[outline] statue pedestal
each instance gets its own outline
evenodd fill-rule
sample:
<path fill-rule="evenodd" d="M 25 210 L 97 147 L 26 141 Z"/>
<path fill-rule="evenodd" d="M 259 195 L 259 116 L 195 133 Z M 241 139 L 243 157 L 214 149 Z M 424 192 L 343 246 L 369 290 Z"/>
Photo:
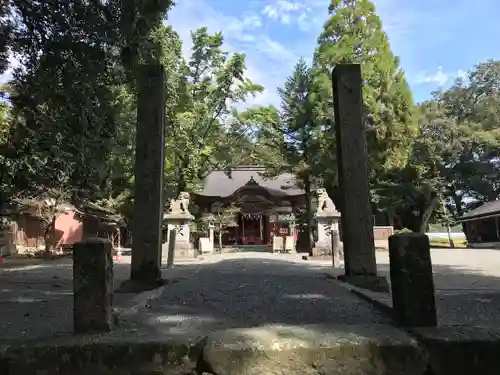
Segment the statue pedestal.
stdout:
<path fill-rule="evenodd" d="M 340 212 L 336 211 L 323 211 L 315 214 L 315 220 L 316 218 L 318 239 L 313 248 L 313 256 L 330 256 L 333 254 L 336 259 L 339 259 L 340 249 L 332 249 L 332 232 L 337 232 L 337 238 L 340 238 L 339 233 Z M 342 247 L 342 243 L 339 239 L 339 247 Z"/>
<path fill-rule="evenodd" d="M 166 225 L 166 235 L 165 237 L 166 241 L 162 245 L 162 263 L 166 262 L 168 255 L 168 245 L 169 234 L 171 230 L 175 230 L 176 232 L 174 254 L 174 259 L 183 258 L 195 258 L 197 255 L 196 251 L 193 245 L 190 241 L 190 224 L 194 218 L 190 213 L 168 213 L 164 215 L 164 222 Z"/>

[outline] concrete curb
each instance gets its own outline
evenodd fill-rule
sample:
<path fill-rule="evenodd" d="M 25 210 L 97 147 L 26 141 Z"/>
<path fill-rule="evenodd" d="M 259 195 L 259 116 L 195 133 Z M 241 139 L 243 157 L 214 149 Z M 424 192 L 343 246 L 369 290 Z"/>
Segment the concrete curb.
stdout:
<path fill-rule="evenodd" d="M 119 295 L 119 298 L 128 301 L 113 308 L 114 313 L 118 315 L 118 319 L 121 316 L 128 316 L 138 312 L 139 309 L 143 307 L 151 301 L 157 299 L 168 288 L 172 286 L 174 280 L 182 280 L 186 277 L 176 277 L 175 272 L 176 268 L 175 266 L 169 270 L 174 270 L 174 275 L 165 275 L 164 280 L 166 280 L 166 284 L 153 289 L 138 293 L 129 293 L 117 292 L 115 289 L 115 296 Z M 202 270 L 202 266 L 200 268 L 192 271 L 187 277 L 192 277 Z M 203 266 L 205 263 L 199 263 L 193 262 L 186 265 L 198 265 Z M 165 271 L 168 272 L 167 269 L 162 269 L 162 275 Z"/>
<path fill-rule="evenodd" d="M 360 288 L 348 283 L 339 281 L 333 278 L 332 278 L 330 274 L 326 273 L 327 277 L 333 282 L 342 287 L 345 288 L 358 297 L 369 303 L 373 306 L 378 309 L 384 313 L 392 316 L 393 312 L 392 303 L 392 299 L 389 293 L 384 293 L 374 292 Z"/>
<path fill-rule="evenodd" d="M 332 375 L 358 375 L 362 373 L 372 373 L 380 375 L 423 375 L 428 365 L 428 356 L 415 340 L 399 329 L 386 325 L 307 325 L 301 326 L 271 325 L 253 328 L 228 329 L 206 334 L 196 333 L 168 336 L 131 330 L 123 330 L 104 335 L 62 337 L 42 342 L 0 347 L 0 374 L 5 375 L 85 375 L 95 373 L 101 375 L 146 375 L 157 374 L 180 375 L 192 374 L 243 375 L 276 375 L 280 374 L 295 375 L 327 374 Z"/>

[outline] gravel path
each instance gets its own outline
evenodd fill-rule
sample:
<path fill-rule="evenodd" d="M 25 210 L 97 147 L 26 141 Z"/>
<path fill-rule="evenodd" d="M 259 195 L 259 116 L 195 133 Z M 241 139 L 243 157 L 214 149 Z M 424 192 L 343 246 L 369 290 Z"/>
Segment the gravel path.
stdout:
<path fill-rule="evenodd" d="M 497 328 L 500 324 L 500 251 L 485 249 L 432 249 L 431 253 L 433 265 L 434 281 L 436 292 L 436 302 L 438 317 L 439 325 L 470 325 Z M 387 252 L 377 252 L 377 259 L 379 274 L 386 274 L 389 269 L 389 260 Z M 382 298 L 390 301 L 390 296 L 388 295 Z"/>
<path fill-rule="evenodd" d="M 66 259 L 57 261 L 47 261 L 40 264 L 10 269 L 6 268 L 0 269 L 0 340 L 21 340 L 45 337 L 72 332 L 73 306 L 72 259 Z M 115 283 L 125 280 L 128 274 L 128 265 L 115 267 Z"/>
<path fill-rule="evenodd" d="M 7 268 L 0 268 L 0 341 L 21 340 L 44 338 L 56 335 L 71 333 L 73 329 L 73 276 L 71 259 L 48 261 L 19 267 Z M 128 279 L 130 271 L 129 259 L 125 259 L 125 261 L 114 266 L 115 286 Z M 174 270 L 164 270 L 165 278 L 180 278 L 187 277 L 195 271 L 197 266 L 178 267 Z M 114 294 L 114 307 L 125 307 L 131 304 L 135 296 L 134 294 Z"/>
<path fill-rule="evenodd" d="M 142 325 L 158 332 L 173 334 L 197 329 L 206 330 L 223 327 L 248 327 L 275 324 L 317 324 L 340 323 L 354 324 L 389 323 L 389 319 L 355 296 L 343 287 L 325 276 L 323 267 L 279 259 L 271 259 L 267 255 L 260 258 L 231 259 L 207 265 L 193 276 L 170 286 L 165 286 L 161 295 L 141 308 L 138 314 L 128 322 Z"/>

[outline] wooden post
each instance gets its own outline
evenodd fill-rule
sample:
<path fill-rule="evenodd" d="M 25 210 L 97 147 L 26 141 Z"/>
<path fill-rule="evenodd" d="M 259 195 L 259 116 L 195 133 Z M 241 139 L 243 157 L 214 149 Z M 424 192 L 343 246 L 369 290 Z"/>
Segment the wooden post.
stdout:
<path fill-rule="evenodd" d="M 333 267 L 337 267 L 340 261 L 339 244 L 339 235 L 338 231 L 334 230 L 332 230 L 330 235 L 331 237 L 331 243 L 332 259 L 332 263 Z"/>
<path fill-rule="evenodd" d="M 146 284 L 156 284 L 161 278 L 161 246 L 163 211 L 164 147 L 165 91 L 165 73 L 162 65 L 141 65 L 140 70 L 136 134 L 135 167 L 134 198 L 133 231 L 131 279 Z"/>
<path fill-rule="evenodd" d="M 245 228 L 244 224 L 245 220 L 244 214 L 241 215 L 242 225 L 242 244 L 244 244 L 245 232 Z"/>
<path fill-rule="evenodd" d="M 374 240 L 367 159 L 367 149 L 363 110 L 362 80 L 360 64 L 342 64 L 336 66 L 332 74 L 333 93 L 335 118 L 335 133 L 337 144 L 337 153 L 339 182 L 343 204 L 341 220 L 344 246 L 345 276 L 376 276 L 376 264 Z"/>
<path fill-rule="evenodd" d="M 263 229 L 262 214 L 260 214 L 259 222 L 260 236 L 261 242 L 263 242 Z"/>
<path fill-rule="evenodd" d="M 498 215 L 495 219 L 496 225 L 496 234 L 497 240 L 500 240 L 500 225 L 499 220 L 500 222 Z"/>
<path fill-rule="evenodd" d="M 172 268 L 174 264 L 175 249 L 176 235 L 176 231 L 175 229 L 171 229 L 169 233 L 168 242 L 168 252 L 166 268 Z"/>

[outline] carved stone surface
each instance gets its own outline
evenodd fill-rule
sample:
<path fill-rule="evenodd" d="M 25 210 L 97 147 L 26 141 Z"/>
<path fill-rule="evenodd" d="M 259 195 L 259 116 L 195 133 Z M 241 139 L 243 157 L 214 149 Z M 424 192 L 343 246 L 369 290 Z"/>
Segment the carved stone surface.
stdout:
<path fill-rule="evenodd" d="M 325 189 L 321 188 L 316 190 L 317 208 L 314 216 L 340 216 L 332 200 L 328 195 Z"/>
<path fill-rule="evenodd" d="M 112 317 L 111 313 L 113 294 L 113 272 L 112 249 L 111 243 L 108 239 L 93 238 L 74 244 L 73 265 L 74 312 L 74 330 L 78 333 L 83 333 L 103 331 L 109 331 L 111 328 Z"/>
<path fill-rule="evenodd" d="M 417 233 L 402 233 L 389 237 L 390 272 L 394 317 L 400 323 L 407 326 L 437 326 L 435 299 L 435 293 L 428 235 Z"/>
<path fill-rule="evenodd" d="M 317 206 L 315 214 L 315 218 L 317 227 L 317 240 L 314 246 L 312 253 L 313 256 L 324 256 L 333 255 L 331 235 L 334 231 L 338 233 L 339 229 L 339 223 L 341 215 L 337 210 L 332 200 L 328 195 L 325 189 L 321 188 L 316 190 Z"/>
<path fill-rule="evenodd" d="M 166 224 L 167 233 L 175 231 L 174 259 L 183 258 L 196 258 L 197 252 L 190 240 L 190 222 L 195 218 L 188 212 L 182 212 L 178 213 L 172 212 L 164 215 L 164 221 Z M 166 261 L 169 245 L 169 241 L 168 241 L 162 245 L 162 261 Z"/>
<path fill-rule="evenodd" d="M 359 64 L 340 64 L 335 67 L 332 76 L 332 81 L 334 97 L 335 127 L 337 146 L 337 152 L 339 183 L 343 205 L 341 222 L 344 245 L 345 267 L 346 276 L 365 275 L 376 276 L 376 265 L 373 226 L 370 198 L 365 127 L 363 119 L 363 102 L 361 69 Z"/>
<path fill-rule="evenodd" d="M 161 246 L 163 207 L 164 149 L 165 72 L 162 65 L 142 65 L 138 91 L 138 108 L 136 134 L 135 174 L 134 193 L 134 213 L 133 218 L 131 279 L 143 283 L 156 283 L 161 277 Z"/>
<path fill-rule="evenodd" d="M 187 192 L 182 192 L 178 195 L 180 196 L 176 199 L 172 199 L 169 201 L 168 214 L 186 214 L 190 215 L 189 208 L 190 198 L 190 194 Z"/>

